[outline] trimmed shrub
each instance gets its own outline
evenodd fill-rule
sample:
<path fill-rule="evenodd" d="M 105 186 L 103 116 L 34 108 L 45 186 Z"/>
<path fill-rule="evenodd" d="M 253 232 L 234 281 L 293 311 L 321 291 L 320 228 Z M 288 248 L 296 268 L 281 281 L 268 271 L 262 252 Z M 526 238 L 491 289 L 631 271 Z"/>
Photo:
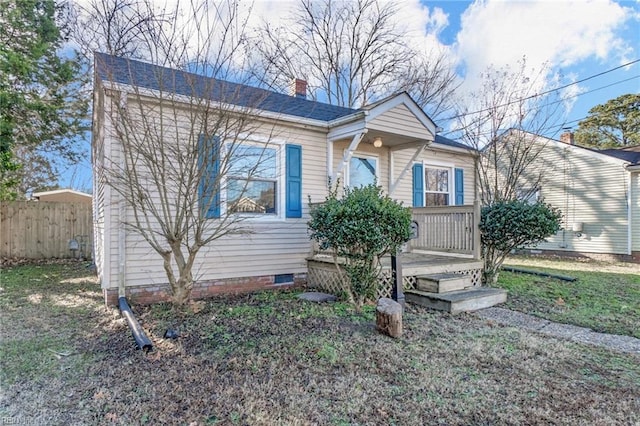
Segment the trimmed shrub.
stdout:
<path fill-rule="evenodd" d="M 540 201 L 534 204 L 530 204 L 525 201 L 514 200 L 510 201 L 501 201 L 482 208 L 479 226 L 481 234 L 481 240 L 485 265 L 483 275 L 483 283 L 496 283 L 499 271 L 507 255 L 514 249 L 539 243 L 560 230 L 562 215 L 559 209 Z"/>
<path fill-rule="evenodd" d="M 397 252 L 410 237 L 411 210 L 382 193 L 382 189 L 374 184 L 362 187 L 345 189 L 343 197 L 339 199 L 336 191 L 331 191 L 324 203 L 312 209 L 309 224 L 311 238 L 317 241 L 322 249 L 332 248 L 334 252 L 334 260 L 337 265 L 339 257 L 344 259 L 344 264 L 339 265 L 345 270 L 350 281 L 350 285 L 345 291 L 350 302 L 360 309 L 365 300 L 375 298 L 377 289 L 380 266 L 379 258 L 386 254 Z"/>

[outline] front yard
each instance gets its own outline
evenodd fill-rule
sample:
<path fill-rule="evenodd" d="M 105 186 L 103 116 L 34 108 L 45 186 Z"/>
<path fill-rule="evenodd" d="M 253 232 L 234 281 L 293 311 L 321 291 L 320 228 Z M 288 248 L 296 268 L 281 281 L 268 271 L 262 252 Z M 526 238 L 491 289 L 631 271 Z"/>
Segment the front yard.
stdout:
<path fill-rule="evenodd" d="M 554 339 L 483 321 L 470 314 L 453 316 L 409 306 L 404 316 L 405 335 L 396 341 L 375 332 L 372 307 L 357 315 L 345 304 L 319 305 L 298 301 L 295 293 L 267 293 L 212 299 L 203 304 L 201 312 L 182 315 L 178 321 L 168 305 L 134 308 L 157 348 L 149 355 L 135 349 L 129 330 L 115 309 L 104 309 L 98 286 L 86 263 L 15 266 L 1 270 L 0 313 L 2 340 L 0 345 L 1 415 L 4 423 L 49 424 L 170 424 L 191 425 L 226 424 L 319 424 L 340 425 L 363 424 L 572 424 L 635 424 L 640 422 L 640 357 Z M 175 327 L 182 336 L 174 341 L 161 338 L 168 327 Z"/>
<path fill-rule="evenodd" d="M 509 291 L 508 300 L 504 307 L 538 316 L 553 321 L 572 324 L 593 329 L 598 332 L 633 336 L 640 339 L 640 265 L 628 263 L 613 263 L 557 260 L 522 257 L 512 257 L 504 265 L 577 278 L 577 281 L 570 282 L 557 279 L 502 271 L 497 285 Z"/>

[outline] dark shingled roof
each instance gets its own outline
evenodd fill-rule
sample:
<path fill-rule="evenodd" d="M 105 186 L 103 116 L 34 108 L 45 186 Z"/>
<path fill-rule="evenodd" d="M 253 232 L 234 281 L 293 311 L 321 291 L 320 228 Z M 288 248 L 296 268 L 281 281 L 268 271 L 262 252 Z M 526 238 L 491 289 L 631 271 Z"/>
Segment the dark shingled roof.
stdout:
<path fill-rule="evenodd" d="M 639 147 L 630 147 L 632 148 L 613 149 L 609 149 L 597 150 L 597 152 L 620 159 L 630 162 L 632 164 L 636 164 L 640 163 L 640 152 L 638 149 Z"/>
<path fill-rule="evenodd" d="M 362 109 L 355 109 L 332 105 L 245 85 L 217 79 L 193 73 L 155 65 L 141 61 L 95 52 L 94 56 L 96 73 L 99 79 L 143 88 L 173 93 L 186 96 L 194 96 L 239 106 L 259 109 L 271 112 L 326 122 L 362 111 L 383 102 L 388 98 L 379 101 Z M 435 143 L 468 150 L 472 148 L 436 134 Z"/>
<path fill-rule="evenodd" d="M 476 149 L 472 147 L 463 144 L 436 134 L 434 142 L 437 143 L 463 149 L 475 151 Z"/>
<path fill-rule="evenodd" d="M 216 79 L 188 72 L 155 65 L 135 60 L 122 58 L 97 52 L 94 55 L 96 73 L 100 79 L 155 90 L 159 90 L 187 96 L 194 96 L 239 106 L 259 109 L 277 113 L 324 121 L 329 121 L 358 112 L 358 110 L 332 105 L 240 84 Z"/>

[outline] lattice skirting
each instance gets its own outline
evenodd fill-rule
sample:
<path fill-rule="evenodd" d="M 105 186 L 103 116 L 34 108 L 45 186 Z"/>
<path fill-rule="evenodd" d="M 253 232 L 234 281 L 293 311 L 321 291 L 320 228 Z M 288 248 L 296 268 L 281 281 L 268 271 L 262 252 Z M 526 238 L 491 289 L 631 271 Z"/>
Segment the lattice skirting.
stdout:
<path fill-rule="evenodd" d="M 334 263 L 314 260 L 307 260 L 308 269 L 307 282 L 308 286 L 312 287 L 325 292 L 337 295 L 341 295 L 347 287 L 348 283 L 348 278 L 342 269 L 338 270 Z M 378 298 L 387 297 L 391 297 L 393 284 L 390 270 L 383 270 L 379 278 L 379 283 L 377 291 Z M 453 271 L 452 273 L 470 275 L 474 287 L 479 287 L 481 284 L 481 269 Z M 416 289 L 416 276 L 403 276 L 403 290 Z"/>

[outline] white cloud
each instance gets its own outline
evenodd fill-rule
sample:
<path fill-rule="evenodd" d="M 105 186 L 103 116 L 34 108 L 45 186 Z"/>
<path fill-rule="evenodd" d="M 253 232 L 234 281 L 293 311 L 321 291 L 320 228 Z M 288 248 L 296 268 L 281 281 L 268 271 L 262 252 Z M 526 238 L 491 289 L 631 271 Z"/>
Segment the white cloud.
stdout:
<path fill-rule="evenodd" d="M 475 86 L 477 75 L 490 65 L 498 67 L 514 63 L 525 55 L 529 65 L 541 69 L 541 64 L 548 64 L 549 68 L 569 67 L 587 59 L 596 58 L 601 62 L 614 60 L 618 63 L 632 51 L 631 41 L 623 39 L 619 33 L 625 22 L 633 17 L 633 11 L 611 0 L 569 1 L 520 1 L 478 0 L 462 14 L 461 27 L 455 46 L 459 61 L 464 64 L 467 79 L 466 86 Z"/>

